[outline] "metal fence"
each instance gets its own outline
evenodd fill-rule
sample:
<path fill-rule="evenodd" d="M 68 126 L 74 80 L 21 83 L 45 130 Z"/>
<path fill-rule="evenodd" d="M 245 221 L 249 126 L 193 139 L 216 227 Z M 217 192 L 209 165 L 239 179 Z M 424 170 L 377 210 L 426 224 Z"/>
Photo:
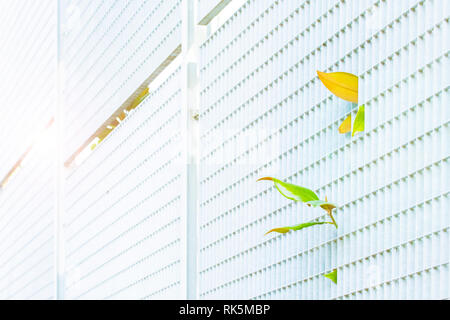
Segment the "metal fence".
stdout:
<path fill-rule="evenodd" d="M 449 62 L 449 31 L 450 3 L 445 0 L 289 0 L 51 1 L 38 2 L 22 0 L 4 8 L 0 31 L 8 46 L 0 63 L 0 71 L 12 80 L 2 82 L 0 99 L 5 114 L 0 120 L 0 179 L 4 177 L 0 197 L 0 298 L 121 299 L 441 299 L 450 298 L 450 218 L 445 209 L 449 204 Z M 285 234 L 263 234 L 273 228 L 324 219 L 326 212 L 284 198 L 269 182 L 255 182 L 265 175 L 310 188 L 337 205 L 335 215 L 339 228 L 323 225 Z M 359 77 L 358 104 L 347 102 L 333 95 L 318 78 L 316 71 L 353 73 Z M 365 104 L 365 130 L 355 135 L 338 133 L 339 124 Z M 337 285 L 323 275 L 337 269 Z"/>

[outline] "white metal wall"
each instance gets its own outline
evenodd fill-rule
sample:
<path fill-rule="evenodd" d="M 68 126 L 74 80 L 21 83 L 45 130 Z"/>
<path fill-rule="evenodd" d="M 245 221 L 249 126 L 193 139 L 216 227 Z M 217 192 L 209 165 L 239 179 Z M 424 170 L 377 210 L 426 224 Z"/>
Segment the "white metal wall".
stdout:
<path fill-rule="evenodd" d="M 0 180 L 4 178 L 26 151 L 36 137 L 41 136 L 5 188 L 0 189 L 0 299 L 52 299 L 54 295 L 54 160 L 54 143 L 51 130 L 42 136 L 40 134 L 54 114 L 56 97 L 57 41 L 57 21 L 56 2 L 51 0 L 35 1 L 18 0 L 0 2 L 0 36 L 2 43 L 0 54 L 0 72 L 2 76 L 0 83 L 0 105 L 2 115 L 0 119 Z"/>
<path fill-rule="evenodd" d="M 246 0 L 200 46 L 200 121 L 199 252 L 199 298 L 281 299 L 442 298 L 450 298 L 449 242 L 450 217 L 445 209 L 449 204 L 448 127 L 449 79 L 449 32 L 450 2 L 443 0 L 362 1 L 340 0 Z M 336 216 L 339 227 L 321 226 L 281 235 L 262 236 L 270 229 L 326 217 L 321 209 L 312 209 L 283 198 L 271 184 L 255 181 L 264 176 L 276 177 L 313 189 L 339 206 Z M 359 76 L 359 103 L 366 105 L 365 132 L 354 137 L 338 134 L 337 128 L 349 113 L 355 113 L 357 107 L 332 95 L 317 78 L 316 71 L 348 71 Z M 335 268 L 338 272 L 338 285 L 321 276 Z"/>

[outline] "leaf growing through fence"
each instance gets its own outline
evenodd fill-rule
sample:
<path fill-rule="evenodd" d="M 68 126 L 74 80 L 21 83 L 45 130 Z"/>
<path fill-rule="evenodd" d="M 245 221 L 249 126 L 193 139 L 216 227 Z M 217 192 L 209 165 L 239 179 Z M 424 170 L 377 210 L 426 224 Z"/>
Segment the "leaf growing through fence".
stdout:
<path fill-rule="evenodd" d="M 356 115 L 353 127 L 352 138 L 357 132 L 361 132 L 364 131 L 365 127 L 365 106 L 363 105 L 361 106 L 360 106 Z"/>
<path fill-rule="evenodd" d="M 341 72 L 327 73 L 317 71 L 318 77 L 327 88 L 335 95 L 344 100 L 355 103 L 358 103 L 358 77 L 350 73 Z"/>
<path fill-rule="evenodd" d="M 301 230 L 302 229 L 316 225 L 329 224 L 334 224 L 331 222 L 310 222 L 308 223 L 303 223 L 298 225 L 276 228 L 270 230 L 264 235 L 266 235 L 272 232 L 283 233 L 283 234 L 288 232 L 292 230 L 293 231 Z"/>
<path fill-rule="evenodd" d="M 339 127 L 338 129 L 339 133 L 343 134 L 347 133 L 351 131 L 351 124 L 352 118 L 350 114 L 342 123 Z"/>
<path fill-rule="evenodd" d="M 275 178 L 269 177 L 265 177 L 257 180 L 258 181 L 266 180 L 273 181 L 276 188 L 283 196 L 291 200 L 296 201 L 306 202 L 315 200 L 319 200 L 317 194 L 311 190 L 303 187 L 288 183 L 282 181 Z"/>
<path fill-rule="evenodd" d="M 325 274 L 323 276 L 331 280 L 336 284 L 337 284 L 337 269 L 334 269 L 331 273 Z"/>

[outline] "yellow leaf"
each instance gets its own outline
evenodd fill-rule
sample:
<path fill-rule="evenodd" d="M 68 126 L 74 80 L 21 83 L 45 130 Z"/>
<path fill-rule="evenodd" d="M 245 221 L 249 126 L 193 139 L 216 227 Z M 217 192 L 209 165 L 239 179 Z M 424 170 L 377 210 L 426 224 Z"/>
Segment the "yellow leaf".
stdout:
<path fill-rule="evenodd" d="M 338 129 L 339 133 L 343 134 L 347 133 L 351 131 L 351 122 L 352 118 L 350 114 L 342 123 Z"/>
<path fill-rule="evenodd" d="M 354 123 L 353 127 L 352 138 L 357 132 L 361 132 L 364 131 L 365 127 L 365 106 L 363 105 L 359 107 Z"/>
<path fill-rule="evenodd" d="M 358 101 L 358 77 L 352 74 L 343 72 L 327 73 L 317 71 L 318 77 L 327 88 L 334 94 L 340 98 L 350 102 L 357 103 Z"/>

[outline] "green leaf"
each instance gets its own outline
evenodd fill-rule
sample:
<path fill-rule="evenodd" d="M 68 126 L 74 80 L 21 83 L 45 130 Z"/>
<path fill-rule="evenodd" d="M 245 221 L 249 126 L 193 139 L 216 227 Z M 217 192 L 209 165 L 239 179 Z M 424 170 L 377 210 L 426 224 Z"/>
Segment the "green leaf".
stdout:
<path fill-rule="evenodd" d="M 296 201 L 306 202 L 315 200 L 319 200 L 319 199 L 316 193 L 309 189 L 299 186 L 281 181 L 275 178 L 269 177 L 265 177 L 257 180 L 258 181 L 267 180 L 269 181 L 273 181 L 275 186 L 280 193 L 285 197 L 291 200 Z"/>
<path fill-rule="evenodd" d="M 303 223 L 298 225 L 276 228 L 270 230 L 264 235 L 266 235 L 272 232 L 283 233 L 283 234 L 288 232 L 292 230 L 293 231 L 301 230 L 302 229 L 316 225 L 329 224 L 334 224 L 331 222 L 309 222 L 307 223 Z"/>
<path fill-rule="evenodd" d="M 356 115 L 353 127 L 352 138 L 357 132 L 361 132 L 364 131 L 365 127 L 365 106 L 363 105 L 361 106 L 360 106 Z"/>
<path fill-rule="evenodd" d="M 331 273 L 325 274 L 323 276 L 331 280 L 336 284 L 337 284 L 337 269 L 334 269 Z"/>

